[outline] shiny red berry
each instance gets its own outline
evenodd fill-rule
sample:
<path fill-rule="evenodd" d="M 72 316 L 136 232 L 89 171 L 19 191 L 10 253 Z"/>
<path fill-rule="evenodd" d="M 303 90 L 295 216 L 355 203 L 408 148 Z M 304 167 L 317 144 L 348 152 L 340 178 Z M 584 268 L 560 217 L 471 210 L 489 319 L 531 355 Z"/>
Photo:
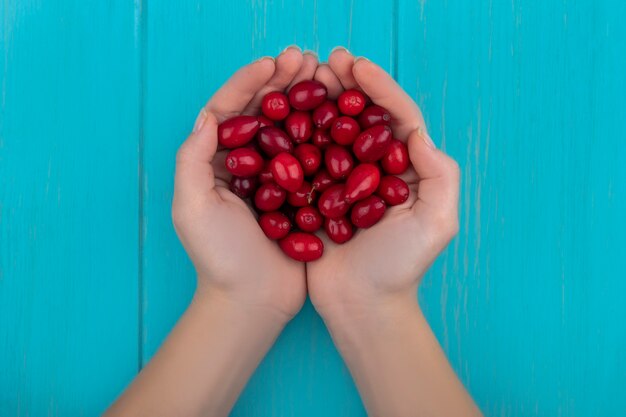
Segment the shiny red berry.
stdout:
<path fill-rule="evenodd" d="M 351 153 L 347 149 L 337 145 L 330 145 L 325 152 L 324 159 L 326 168 L 331 176 L 336 179 L 341 179 L 346 178 L 353 168 L 354 164 L 354 160 Z"/>
<path fill-rule="evenodd" d="M 290 109 L 288 97 L 283 93 L 276 91 L 267 94 L 263 97 L 261 105 L 261 109 L 264 115 L 270 119 L 278 121 L 278 120 L 282 120 L 288 116 L 290 112 Z"/>
<path fill-rule="evenodd" d="M 282 152 L 286 152 L 291 153 L 293 150 L 293 145 L 292 141 L 284 131 L 276 127 L 266 127 L 259 129 L 257 136 L 257 140 L 259 145 L 266 155 L 270 157 L 270 158 L 275 156 Z"/>
<path fill-rule="evenodd" d="M 318 201 L 318 209 L 324 217 L 335 218 L 340 217 L 346 214 L 350 207 L 349 204 L 345 202 L 344 195 L 344 185 L 340 184 L 337 184 L 330 187 L 325 191 L 323 192 Z"/>
<path fill-rule="evenodd" d="M 328 129 L 339 115 L 339 110 L 336 104 L 332 101 L 325 101 L 313 111 L 312 119 L 314 124 L 317 128 L 324 129 Z"/>
<path fill-rule="evenodd" d="M 391 125 L 391 116 L 389 112 L 381 106 L 375 105 L 370 105 L 363 110 L 358 119 L 360 125 L 363 130 L 367 129 L 376 125 Z"/>
<path fill-rule="evenodd" d="M 375 195 L 372 195 L 358 202 L 353 206 L 350 217 L 352 224 L 360 228 L 369 228 L 378 222 L 383 216 L 386 209 L 386 205 L 382 198 Z"/>
<path fill-rule="evenodd" d="M 227 148 L 235 148 L 243 146 L 251 140 L 257 132 L 259 128 L 259 122 L 256 116 L 236 116 L 221 123 L 218 127 L 218 140 L 219 144 Z"/>
<path fill-rule="evenodd" d="M 310 139 L 313 132 L 313 126 L 311 118 L 308 112 L 296 111 L 288 115 L 284 123 L 284 127 L 286 131 L 296 144 L 305 142 Z"/>
<path fill-rule="evenodd" d="M 323 150 L 327 148 L 332 142 L 330 135 L 327 131 L 320 129 L 316 129 L 313 134 L 312 143 L 317 147 Z"/>
<path fill-rule="evenodd" d="M 305 206 L 307 207 L 302 207 L 296 212 L 295 217 L 295 222 L 298 227 L 303 231 L 308 232 L 314 232 L 320 229 L 323 223 L 323 218 L 320 212 L 315 207 L 309 206 Z"/>
<path fill-rule="evenodd" d="M 336 218 L 326 218 L 325 221 L 324 226 L 327 236 L 334 242 L 338 244 L 342 244 L 348 241 L 352 238 L 353 234 L 353 227 L 349 220 L 344 216 Z"/>
<path fill-rule="evenodd" d="M 330 175 L 326 169 L 322 169 L 317 172 L 312 181 L 312 184 L 316 191 L 321 193 L 337 182 L 334 178 L 330 176 Z"/>
<path fill-rule="evenodd" d="M 386 153 L 391 143 L 392 137 L 391 129 L 387 126 L 383 125 L 377 125 L 362 132 L 355 141 L 352 148 L 355 155 L 360 162 L 375 162 L 382 158 Z"/>
<path fill-rule="evenodd" d="M 284 238 L 288 234 L 291 229 L 291 223 L 286 215 L 280 212 L 275 211 L 261 214 L 259 218 L 259 224 L 264 233 L 269 239 L 276 240 Z"/>
<path fill-rule="evenodd" d="M 275 182 L 287 191 L 294 192 L 298 190 L 302 184 L 304 179 L 303 169 L 297 159 L 289 153 L 283 152 L 273 158 L 270 163 L 270 168 Z"/>
<path fill-rule="evenodd" d="M 291 206 L 296 207 L 302 207 L 306 206 L 311 205 L 314 200 L 316 196 L 315 190 L 309 182 L 303 182 L 301 186 L 294 192 L 289 192 L 287 195 L 287 201 Z"/>
<path fill-rule="evenodd" d="M 353 116 L 357 115 L 363 111 L 365 107 L 366 101 L 365 95 L 361 91 L 350 89 L 352 90 L 347 90 L 341 93 L 337 101 L 339 109 L 342 113 L 349 116 Z"/>
<path fill-rule="evenodd" d="M 274 183 L 268 183 L 260 185 L 255 194 L 254 201 L 256 208 L 262 211 L 274 211 L 281 207 L 285 201 L 287 193 L 283 188 Z"/>
<path fill-rule="evenodd" d="M 320 258 L 323 254 L 324 247 L 322 240 L 313 234 L 301 232 L 293 232 L 278 242 L 280 247 L 286 255 L 295 260 L 302 262 L 311 262 Z"/>
<path fill-rule="evenodd" d="M 337 143 L 341 145 L 350 145 L 354 143 L 360 132 L 360 128 L 357 122 L 352 117 L 343 116 L 338 118 L 333 122 L 330 133 L 332 138 Z"/>
<path fill-rule="evenodd" d="M 379 185 L 380 181 L 380 171 L 376 165 L 369 163 L 363 163 L 355 167 L 346 180 L 345 191 L 345 201 L 350 204 L 356 201 L 364 199 L 374 193 Z"/>
<path fill-rule="evenodd" d="M 293 153 L 300 163 L 302 167 L 305 176 L 309 176 L 315 174 L 318 170 L 321 164 L 322 160 L 322 156 L 321 152 L 319 148 L 313 145 L 308 143 L 297 145 Z"/>
<path fill-rule="evenodd" d="M 243 199 L 250 197 L 254 194 L 257 188 L 258 182 L 257 177 L 242 177 L 232 176 L 229 186 L 230 191 L 239 197 Z"/>
<path fill-rule="evenodd" d="M 404 203 L 408 199 L 410 192 L 407 183 L 402 179 L 395 176 L 385 176 L 382 177 L 376 193 L 379 196 L 385 201 L 387 205 L 392 206 L 398 205 Z"/>
<path fill-rule="evenodd" d="M 402 174 L 408 169 L 410 161 L 407 147 L 404 143 L 396 139 L 392 139 L 387 151 L 387 152 L 380 161 L 383 169 L 385 173 L 395 175 Z"/>
<path fill-rule="evenodd" d="M 225 165 L 228 171 L 232 174 L 241 177 L 249 177 L 257 175 L 263 169 L 263 157 L 257 152 L 248 148 L 237 148 L 229 152 L 225 160 Z"/>
<path fill-rule="evenodd" d="M 327 99 L 327 90 L 323 83 L 312 80 L 305 80 L 294 85 L 288 92 L 289 102 L 294 109 L 304 111 L 311 110 L 320 105 Z"/>

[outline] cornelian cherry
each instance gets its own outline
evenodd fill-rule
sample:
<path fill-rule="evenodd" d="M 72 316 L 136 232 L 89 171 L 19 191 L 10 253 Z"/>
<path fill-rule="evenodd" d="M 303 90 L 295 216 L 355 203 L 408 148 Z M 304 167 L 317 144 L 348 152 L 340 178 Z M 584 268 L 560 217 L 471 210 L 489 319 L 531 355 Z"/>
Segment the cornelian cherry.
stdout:
<path fill-rule="evenodd" d="M 387 205 L 392 206 L 398 205 L 404 203 L 408 198 L 410 193 L 409 188 L 406 182 L 400 178 L 391 175 L 382 177 L 376 193 L 379 196 L 384 200 Z"/>
<path fill-rule="evenodd" d="M 230 191 L 239 197 L 243 199 L 247 198 L 252 196 L 256 190 L 259 180 L 255 177 L 242 177 L 232 176 L 229 186 Z"/>
<path fill-rule="evenodd" d="M 262 211 L 274 211 L 281 207 L 285 201 L 287 192 L 275 183 L 267 183 L 260 186 L 255 193 L 254 202 L 256 208 Z"/>
<path fill-rule="evenodd" d="M 364 163 L 355 167 L 346 180 L 345 193 L 345 201 L 349 204 L 367 197 L 374 193 L 379 185 L 380 181 L 380 171 L 376 165 L 369 163 Z"/>
<path fill-rule="evenodd" d="M 313 112 L 312 117 L 314 125 L 318 128 L 323 129 L 328 129 L 339 115 L 339 110 L 336 104 L 332 101 L 326 101 L 316 108 Z"/>
<path fill-rule="evenodd" d="M 279 245 L 285 254 L 296 261 L 305 262 L 311 262 L 320 258 L 323 254 L 324 246 L 322 240 L 313 234 L 301 232 L 294 232 L 279 241 Z"/>
<path fill-rule="evenodd" d="M 218 143 L 227 148 L 235 148 L 240 147 L 251 141 L 259 128 L 259 122 L 256 116 L 247 116 L 236 116 L 221 123 L 218 127 Z"/>
<path fill-rule="evenodd" d="M 352 238 L 353 234 L 353 229 L 352 225 L 348 219 L 344 216 L 336 218 L 326 218 L 324 225 L 325 230 L 329 238 L 335 243 L 342 244 L 348 241 Z"/>
<path fill-rule="evenodd" d="M 231 174 L 242 177 L 250 177 L 258 174 L 263 169 L 263 158 L 259 153 L 251 149 L 243 147 L 245 148 L 236 148 L 229 152 L 225 160 L 225 165 L 227 169 Z"/>
<path fill-rule="evenodd" d="M 308 112 L 297 111 L 293 112 L 285 119 L 284 126 L 288 134 L 296 144 L 305 142 L 311 138 L 312 132 L 312 126 L 313 126 L 311 118 Z"/>
<path fill-rule="evenodd" d="M 332 138 L 337 143 L 341 145 L 350 145 L 354 143 L 360 132 L 360 128 L 358 124 L 355 120 L 350 117 L 343 116 L 338 118 L 333 122 L 330 133 Z"/>
<path fill-rule="evenodd" d="M 380 161 L 382 167 L 385 173 L 395 175 L 401 174 L 408 169 L 410 161 L 407 147 L 404 143 L 396 139 L 392 139 L 387 151 Z"/>
<path fill-rule="evenodd" d="M 289 232 L 291 228 L 291 223 L 286 215 L 278 211 L 262 213 L 259 218 L 259 225 L 267 237 L 273 240 L 283 239 Z"/>
<path fill-rule="evenodd" d="M 287 134 L 279 128 L 275 127 L 266 127 L 259 129 L 257 140 L 260 147 L 268 157 L 273 157 L 282 152 L 286 152 L 291 153 L 293 150 L 293 143 Z"/>
<path fill-rule="evenodd" d="M 365 107 L 366 101 L 365 95 L 361 92 L 357 90 L 351 89 L 345 91 L 341 93 L 338 99 L 338 105 L 339 109 L 344 115 L 353 116 L 357 115 L 362 112 Z"/>
<path fill-rule="evenodd" d="M 299 208 L 295 215 L 295 222 L 298 227 L 303 231 L 308 232 L 314 232 L 320 229 L 323 223 L 323 218 L 321 214 L 317 208 L 309 206 Z"/>
<path fill-rule="evenodd" d="M 385 202 L 379 197 L 375 195 L 372 195 L 358 202 L 353 206 L 350 217 L 352 224 L 360 228 L 369 228 L 378 222 L 384 215 L 386 208 Z"/>
<path fill-rule="evenodd" d="M 308 143 L 304 143 L 297 146 L 294 150 L 294 156 L 297 158 L 301 165 L 305 176 L 309 176 L 315 174 L 318 170 L 321 164 L 322 160 L 322 155 L 320 149 L 313 145 Z"/>
<path fill-rule="evenodd" d="M 273 158 L 270 163 L 270 168 L 274 181 L 284 189 L 290 192 L 294 192 L 298 190 L 302 184 L 304 179 L 303 171 L 297 159 L 289 153 L 283 152 Z"/>
<path fill-rule="evenodd" d="M 314 109 L 323 103 L 327 97 L 327 88 L 321 83 L 314 80 L 305 80 L 294 85 L 289 91 L 288 95 L 291 106 L 297 110 L 305 111 Z"/>
<path fill-rule="evenodd" d="M 326 167 L 331 177 L 335 179 L 341 179 L 346 178 L 351 171 L 354 165 L 354 160 L 351 153 L 346 148 L 336 145 L 330 145 L 326 150 L 324 158 Z"/>
<path fill-rule="evenodd" d="M 261 110 L 265 116 L 272 120 L 276 120 L 277 121 L 285 119 L 289 115 L 290 111 L 289 101 L 287 96 L 283 93 L 276 91 L 267 94 L 263 97 L 261 105 Z"/>

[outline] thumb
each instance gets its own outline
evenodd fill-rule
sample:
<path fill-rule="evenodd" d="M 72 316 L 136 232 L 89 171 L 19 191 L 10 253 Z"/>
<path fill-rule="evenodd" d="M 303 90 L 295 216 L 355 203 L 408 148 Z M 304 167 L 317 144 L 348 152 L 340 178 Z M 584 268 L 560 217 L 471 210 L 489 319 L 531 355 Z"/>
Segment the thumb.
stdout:
<path fill-rule="evenodd" d="M 187 191 L 203 193 L 214 188 L 215 184 L 214 172 L 211 163 L 217 150 L 217 119 L 212 113 L 203 108 L 198 116 L 192 133 L 180 147 L 177 153 L 176 160 L 175 189 L 183 193 Z"/>
<path fill-rule="evenodd" d="M 418 198 L 413 208 L 417 216 L 427 218 L 427 223 L 436 227 L 438 232 L 447 231 L 454 235 L 458 227 L 458 207 L 460 172 L 458 165 L 454 160 L 441 151 L 437 150 L 432 140 L 424 129 L 418 128 L 411 133 L 408 140 L 408 147 L 410 159 L 419 178 L 418 187 Z"/>

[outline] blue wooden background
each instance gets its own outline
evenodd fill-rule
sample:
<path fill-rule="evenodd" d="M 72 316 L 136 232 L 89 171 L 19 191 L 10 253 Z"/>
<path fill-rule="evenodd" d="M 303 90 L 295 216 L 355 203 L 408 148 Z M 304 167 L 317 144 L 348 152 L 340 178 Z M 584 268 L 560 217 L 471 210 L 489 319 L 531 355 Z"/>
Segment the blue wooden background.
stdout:
<path fill-rule="evenodd" d="M 626 5 L 622 0 L 487 1 L 345 0 L 183 1 L 147 0 L 123 1 L 1 0 L 0 5 L 0 416 L 93 416 L 102 411 L 154 353 L 189 301 L 194 287 L 194 273 L 169 220 L 175 153 L 204 101 L 238 67 L 264 54 L 275 55 L 290 43 L 314 50 L 325 60 L 331 47 L 342 44 L 386 67 L 421 105 L 435 141 L 460 162 L 462 170 L 461 232 L 424 279 L 419 298 L 449 359 L 487 416 L 626 416 Z M 232 413 L 236 416 L 364 416 L 359 396 L 319 317 L 309 303 L 285 331 L 250 382 Z"/>

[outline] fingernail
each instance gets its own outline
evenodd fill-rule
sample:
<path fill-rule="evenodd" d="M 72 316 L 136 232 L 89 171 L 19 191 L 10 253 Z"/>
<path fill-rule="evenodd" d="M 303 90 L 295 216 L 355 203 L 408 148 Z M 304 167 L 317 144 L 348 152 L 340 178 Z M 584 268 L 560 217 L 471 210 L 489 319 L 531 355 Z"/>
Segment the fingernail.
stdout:
<path fill-rule="evenodd" d="M 195 133 L 199 131 L 203 126 L 206 120 L 207 116 L 207 112 L 204 107 L 203 107 L 198 115 L 194 124 L 193 133 Z"/>
<path fill-rule="evenodd" d="M 363 61 L 369 62 L 371 61 L 367 58 L 363 56 L 360 56 L 356 58 L 354 62 Z"/>
<path fill-rule="evenodd" d="M 257 63 L 267 59 L 274 61 L 274 57 L 270 56 L 264 56 L 260 58 L 253 62 L 256 63 Z"/>
<path fill-rule="evenodd" d="M 436 145 L 435 144 L 424 128 L 420 127 L 418 129 L 418 133 L 421 137 L 425 144 L 432 149 L 436 149 Z"/>
<path fill-rule="evenodd" d="M 345 51 L 346 53 L 350 53 L 348 49 L 342 46 L 336 46 L 331 50 L 331 54 L 336 51 L 341 50 Z"/>
<path fill-rule="evenodd" d="M 292 49 L 296 49 L 297 51 L 301 51 L 301 48 L 297 45 L 293 44 L 286 47 L 281 53 L 281 54 L 286 52 L 287 50 Z"/>
<path fill-rule="evenodd" d="M 305 50 L 303 53 L 303 55 L 310 55 L 318 59 L 318 55 L 315 51 L 309 50 Z"/>

